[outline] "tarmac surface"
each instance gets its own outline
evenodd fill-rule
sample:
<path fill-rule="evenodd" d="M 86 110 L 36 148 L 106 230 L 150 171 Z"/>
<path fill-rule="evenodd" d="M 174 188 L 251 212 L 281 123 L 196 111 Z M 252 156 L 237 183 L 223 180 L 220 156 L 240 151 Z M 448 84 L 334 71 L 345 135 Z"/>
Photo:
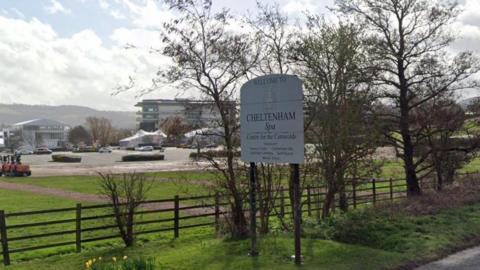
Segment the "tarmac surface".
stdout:
<path fill-rule="evenodd" d="M 476 246 L 478 247 L 471 248 L 451 255 L 445 258 L 417 268 L 414 270 L 476 270 L 480 269 L 480 246 Z"/>
<path fill-rule="evenodd" d="M 56 152 L 53 154 L 65 154 L 78 155 L 82 157 L 82 163 L 62 163 L 52 162 L 51 155 L 26 155 L 22 156 L 22 163 L 31 165 L 32 177 L 40 176 L 77 175 L 95 175 L 99 172 L 114 172 L 119 173 L 136 171 L 137 172 L 177 171 L 178 170 L 196 170 L 205 168 L 207 164 L 192 162 L 189 158 L 189 153 L 197 151 L 193 149 L 167 148 L 161 154 L 165 154 L 165 160 L 161 161 L 135 162 L 121 162 L 122 156 L 129 154 L 146 154 L 159 153 L 159 151 L 147 152 L 141 152 L 121 150 L 115 150 L 111 153 L 84 153 Z"/>

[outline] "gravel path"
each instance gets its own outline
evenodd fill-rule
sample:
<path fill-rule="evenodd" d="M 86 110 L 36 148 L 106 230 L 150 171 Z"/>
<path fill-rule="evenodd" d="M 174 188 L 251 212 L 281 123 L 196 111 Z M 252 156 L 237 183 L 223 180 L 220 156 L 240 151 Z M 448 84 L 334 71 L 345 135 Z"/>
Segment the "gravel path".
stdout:
<path fill-rule="evenodd" d="M 12 183 L 0 181 L 0 189 L 19 191 L 30 192 L 35 194 L 51 196 L 84 202 L 105 203 L 109 200 L 105 196 L 89 194 L 82 193 L 52 188 L 42 187 L 33 185 L 16 183 Z M 163 202 L 161 203 L 154 203 L 142 205 L 142 208 L 150 210 L 156 210 L 169 209 L 174 207 L 174 202 Z M 208 208 L 194 208 L 196 209 L 191 209 L 181 210 L 193 215 L 197 215 L 201 214 L 212 213 L 214 209 Z M 186 207 L 186 205 L 180 204 L 180 207 Z"/>

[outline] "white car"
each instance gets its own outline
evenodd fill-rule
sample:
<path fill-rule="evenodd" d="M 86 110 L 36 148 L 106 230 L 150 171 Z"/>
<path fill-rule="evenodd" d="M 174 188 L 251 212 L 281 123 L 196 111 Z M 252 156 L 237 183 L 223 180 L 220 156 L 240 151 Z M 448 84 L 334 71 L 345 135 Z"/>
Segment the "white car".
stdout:
<path fill-rule="evenodd" d="M 101 153 L 111 153 L 112 151 L 112 149 L 108 147 L 103 147 L 99 149 L 98 152 Z"/>
<path fill-rule="evenodd" d="M 18 149 L 16 150 L 15 151 L 15 155 L 32 155 L 33 153 L 33 151 L 28 149 Z"/>
<path fill-rule="evenodd" d="M 140 146 L 142 147 L 137 147 L 136 146 L 135 151 L 143 151 L 141 152 L 153 151 L 154 149 L 154 147 L 152 146 Z"/>

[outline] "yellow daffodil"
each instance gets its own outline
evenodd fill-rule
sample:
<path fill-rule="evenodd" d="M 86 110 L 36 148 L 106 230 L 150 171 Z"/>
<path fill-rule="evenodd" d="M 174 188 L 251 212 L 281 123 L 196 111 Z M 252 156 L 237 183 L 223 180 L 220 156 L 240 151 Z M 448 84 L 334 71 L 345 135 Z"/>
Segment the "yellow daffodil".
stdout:
<path fill-rule="evenodd" d="M 117 261 L 116 257 L 113 257 L 112 259 L 115 263 Z"/>
<path fill-rule="evenodd" d="M 123 258 L 123 260 L 127 260 L 129 258 L 125 255 Z"/>
<path fill-rule="evenodd" d="M 102 257 L 99 257 L 98 260 L 101 261 L 102 259 Z"/>

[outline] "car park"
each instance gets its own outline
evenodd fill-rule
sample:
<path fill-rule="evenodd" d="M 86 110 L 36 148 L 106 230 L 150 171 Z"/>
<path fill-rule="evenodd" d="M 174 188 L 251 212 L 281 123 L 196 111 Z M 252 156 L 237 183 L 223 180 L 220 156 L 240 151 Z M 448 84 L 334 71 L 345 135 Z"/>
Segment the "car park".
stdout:
<path fill-rule="evenodd" d="M 34 152 L 32 150 L 28 149 L 19 149 L 15 150 L 14 154 L 17 155 L 32 155 Z"/>
<path fill-rule="evenodd" d="M 33 154 L 39 155 L 44 154 L 51 154 L 52 152 L 53 151 L 45 147 L 39 147 L 41 148 L 36 148 L 33 152 Z"/>
<path fill-rule="evenodd" d="M 108 147 L 103 147 L 99 149 L 98 152 L 101 153 L 112 153 L 112 149 Z"/>
<path fill-rule="evenodd" d="M 140 151 L 144 152 L 153 151 L 154 149 L 154 147 L 152 146 L 140 146 L 142 147 L 137 147 L 136 146 L 135 151 Z"/>

